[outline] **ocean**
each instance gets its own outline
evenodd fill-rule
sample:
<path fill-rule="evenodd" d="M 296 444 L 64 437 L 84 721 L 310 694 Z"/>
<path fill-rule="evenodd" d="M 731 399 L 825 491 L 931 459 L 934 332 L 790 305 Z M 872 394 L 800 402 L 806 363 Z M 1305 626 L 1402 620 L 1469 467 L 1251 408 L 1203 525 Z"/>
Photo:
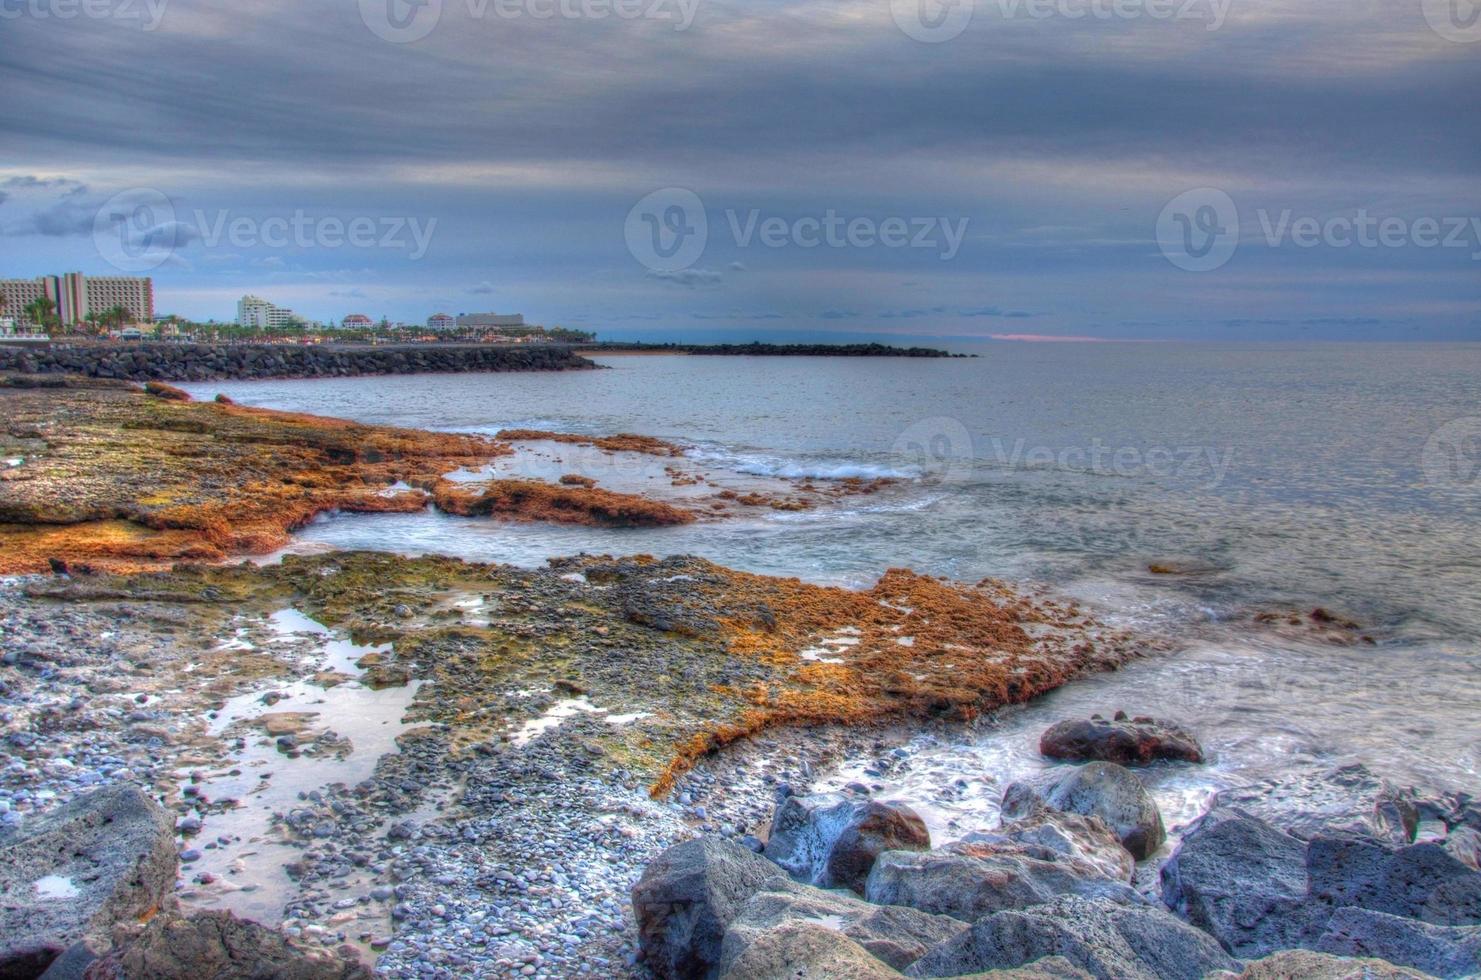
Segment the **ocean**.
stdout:
<path fill-rule="evenodd" d="M 1171 824 L 1196 816 L 1216 789 L 1359 762 L 1402 782 L 1475 788 L 1481 759 L 1481 345 L 996 344 L 958 360 L 606 356 L 601 373 L 436 375 L 185 384 L 199 398 L 224 392 L 240 403 L 419 428 L 491 433 L 507 426 L 593 434 L 632 432 L 680 441 L 696 463 L 759 476 L 893 478 L 890 488 L 804 512 L 765 511 L 729 522 L 634 530 L 508 524 L 435 515 L 330 515 L 299 532 L 294 549 L 375 548 L 529 565 L 574 552 L 696 554 L 735 568 L 857 587 L 895 566 L 972 582 L 988 576 L 1082 601 L 1106 622 L 1144 632 L 1160 652 L 1118 673 L 1086 680 L 962 732 L 923 734 L 905 771 L 871 775 L 866 760 L 832 778 L 871 780 L 920 808 L 939 837 L 979 825 L 1005 784 L 1046 767 L 1035 751 L 1039 731 L 1058 718 L 1123 709 L 1182 721 L 1201 736 L 1212 764 L 1153 770 L 1149 778 Z M 1358 628 L 1329 630 L 1309 616 L 1318 608 Z"/>

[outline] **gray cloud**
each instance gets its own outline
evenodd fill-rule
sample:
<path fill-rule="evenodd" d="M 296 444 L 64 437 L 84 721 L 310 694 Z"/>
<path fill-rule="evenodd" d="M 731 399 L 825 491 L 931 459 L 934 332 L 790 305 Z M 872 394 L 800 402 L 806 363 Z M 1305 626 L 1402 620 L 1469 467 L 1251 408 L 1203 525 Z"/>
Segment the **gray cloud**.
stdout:
<path fill-rule="evenodd" d="M 690 268 L 676 271 L 662 271 L 650 270 L 646 273 L 648 278 L 690 289 L 715 286 L 723 282 L 724 274 L 716 270 L 697 268 Z"/>

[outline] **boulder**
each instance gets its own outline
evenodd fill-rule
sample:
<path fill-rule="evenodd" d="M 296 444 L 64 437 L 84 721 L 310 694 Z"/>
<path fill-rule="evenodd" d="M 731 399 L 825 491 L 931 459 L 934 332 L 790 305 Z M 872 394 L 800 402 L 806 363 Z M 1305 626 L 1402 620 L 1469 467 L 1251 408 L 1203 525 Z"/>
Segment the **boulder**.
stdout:
<path fill-rule="evenodd" d="M 930 850 L 930 836 L 922 819 L 906 805 L 855 798 L 836 793 L 789 797 L 776 810 L 764 854 L 800 880 L 825 888 L 845 887 L 862 894 L 870 871 L 881 852 L 898 850 L 919 851 Z"/>
<path fill-rule="evenodd" d="M 1237 808 L 1212 810 L 1193 825 L 1161 872 L 1163 902 L 1181 917 L 1218 939 L 1228 951 L 1243 958 L 1257 957 L 1298 945 L 1311 913 L 1307 909 L 1306 844 Z"/>
<path fill-rule="evenodd" d="M 1242 972 L 1211 974 L 1208 980 L 1318 980 L 1433 980 L 1432 975 L 1375 959 L 1342 957 L 1306 950 L 1288 950 L 1248 963 Z"/>
<path fill-rule="evenodd" d="M 194 980 L 199 977 L 214 980 L 371 980 L 371 972 L 356 961 L 341 959 L 321 949 L 309 950 L 290 945 L 279 931 L 214 909 L 189 916 L 162 915 L 155 918 L 135 936 L 86 968 L 84 980 Z"/>
<path fill-rule="evenodd" d="M 1204 753 L 1196 738 L 1178 725 L 1145 717 L 1129 718 L 1120 711 L 1111 721 L 1095 714 L 1088 720 L 1065 720 L 1054 725 L 1045 731 L 1040 740 L 1040 753 L 1051 758 L 1076 762 L 1102 761 L 1128 765 L 1147 764 L 1161 759 L 1199 763 L 1204 762 Z"/>
<path fill-rule="evenodd" d="M 1058 810 L 1101 818 L 1112 830 L 1126 849 L 1138 860 L 1144 860 L 1160 848 L 1166 837 L 1160 811 L 1143 784 L 1132 772 L 1114 763 L 1096 762 L 1075 769 L 1050 787 L 1043 795 L 1048 805 Z M 1010 791 L 1023 791 L 1010 786 Z"/>
<path fill-rule="evenodd" d="M 1475 870 L 1481 870 L 1481 834 L 1468 826 L 1460 826 L 1448 831 L 1440 844 L 1449 855 L 1461 863 Z"/>
<path fill-rule="evenodd" d="M 1320 834 L 1331 836 L 1344 835 L 1376 838 L 1400 845 L 1413 841 L 1420 814 L 1414 793 L 1399 789 L 1361 765 L 1353 765 L 1323 773 L 1278 777 L 1217 793 L 1211 808 L 1235 807 L 1260 818 L 1304 841 Z"/>
<path fill-rule="evenodd" d="M 793 921 L 780 924 L 757 935 L 720 976 L 724 980 L 835 980 L 840 977 L 855 980 L 894 980 L 902 975 L 897 971 L 872 956 L 859 945 L 843 934 L 815 922 Z"/>
<path fill-rule="evenodd" d="M 973 832 L 962 839 L 969 843 L 988 843 L 1006 841 L 1044 848 L 1062 857 L 1086 863 L 1108 878 L 1130 881 L 1135 871 L 1135 861 L 1108 825 L 1098 817 L 1060 811 L 1051 807 L 1025 784 L 1019 783 L 1009 787 L 1001 806 L 1002 823 L 996 832 Z"/>
<path fill-rule="evenodd" d="M 0 976 L 36 976 L 70 947 L 85 941 L 106 947 L 115 925 L 136 921 L 152 913 L 173 890 L 177 867 L 173 817 L 145 793 L 130 785 L 120 784 L 86 794 L 0 837 Z"/>
<path fill-rule="evenodd" d="M 726 932 L 719 961 L 724 974 L 757 939 L 787 922 L 821 925 L 852 940 L 875 958 L 896 969 L 904 969 L 930 949 L 967 928 L 965 923 L 949 917 L 928 914 L 911 908 L 873 905 L 840 891 L 827 891 L 790 882 L 788 888 L 758 893 L 749 900 Z"/>
<path fill-rule="evenodd" d="M 1018 845 L 958 843 L 929 853 L 891 852 L 881 855 L 869 877 L 865 894 L 869 902 L 885 905 L 901 905 L 970 922 L 999 911 L 1024 908 L 1045 903 L 1067 894 L 1135 904 L 1146 903 L 1128 884 L 1102 876 L 1095 868 L 1067 859 L 1060 859 L 1041 849 L 1030 851 Z"/>
<path fill-rule="evenodd" d="M 759 892 L 791 883 L 783 869 L 739 844 L 714 837 L 703 837 L 673 846 L 652 861 L 632 890 L 632 904 L 638 929 L 641 954 L 650 969 L 659 979 L 706 977 L 719 964 L 724 933 L 749 899 Z"/>
<path fill-rule="evenodd" d="M 1394 848 L 1378 841 L 1344 837 L 1317 837 L 1308 843 L 1306 859 L 1309 898 L 1336 907 L 1351 906 L 1419 920 L 1431 924 L 1452 926 L 1481 924 L 1481 873 L 1451 856 L 1441 844 L 1426 843 Z"/>
<path fill-rule="evenodd" d="M 1067 897 L 1029 909 L 998 912 L 977 922 L 970 929 L 929 952 L 906 972 L 911 977 L 954 977 L 985 971 L 1020 967 L 1049 956 L 1060 956 L 1100 980 L 1201 980 L 1208 972 L 1236 969 L 1236 964 L 1211 937 L 1160 909 L 1145 905 L 1126 905 L 1102 899 Z"/>
<path fill-rule="evenodd" d="M 1365 909 L 1345 908 L 1336 911 L 1327 922 L 1325 930 L 1312 946 L 1321 951 L 1342 956 L 1373 957 L 1394 964 L 1424 971 L 1438 977 L 1469 977 L 1481 975 L 1481 926 L 1439 926 Z"/>

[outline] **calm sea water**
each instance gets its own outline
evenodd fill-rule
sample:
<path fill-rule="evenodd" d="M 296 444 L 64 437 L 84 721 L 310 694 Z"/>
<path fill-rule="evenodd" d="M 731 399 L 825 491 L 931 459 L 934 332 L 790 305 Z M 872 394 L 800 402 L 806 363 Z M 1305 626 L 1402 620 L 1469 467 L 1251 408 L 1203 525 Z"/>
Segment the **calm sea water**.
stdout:
<path fill-rule="evenodd" d="M 772 513 L 727 524 L 635 531 L 515 526 L 428 515 L 332 516 L 303 531 L 302 547 L 375 547 L 534 565 L 550 556 L 580 552 L 696 553 L 735 567 L 857 586 L 895 565 L 971 581 L 990 574 L 1090 601 L 1106 619 L 1168 636 L 1178 652 L 1066 690 L 986 731 L 924 749 L 889 788 L 912 796 L 942 831 L 981 820 L 1000 783 L 1042 766 L 1032 748 L 1042 725 L 1064 714 L 1123 708 L 1179 718 L 1201 731 L 1216 763 L 1194 774 L 1174 769 L 1153 777 L 1165 805 L 1177 816 L 1193 816 L 1211 789 L 1269 775 L 1360 760 L 1398 778 L 1481 788 L 1481 345 L 1246 346 L 1110 344 L 992 346 L 980 358 L 948 361 L 636 356 L 602 358 L 610 370 L 567 374 L 448 375 L 187 385 L 199 397 L 224 391 L 242 403 L 431 429 L 488 432 L 514 425 L 587 433 L 637 432 L 684 441 L 700 461 L 759 474 L 897 476 L 903 481 L 887 493 L 804 514 Z M 1362 623 L 1378 641 L 1375 646 L 1334 646 L 1252 624 L 1256 611 L 1321 606 Z M 1152 562 L 1177 562 L 1197 575 L 1153 575 Z M 965 771 L 982 792 L 945 789 Z"/>

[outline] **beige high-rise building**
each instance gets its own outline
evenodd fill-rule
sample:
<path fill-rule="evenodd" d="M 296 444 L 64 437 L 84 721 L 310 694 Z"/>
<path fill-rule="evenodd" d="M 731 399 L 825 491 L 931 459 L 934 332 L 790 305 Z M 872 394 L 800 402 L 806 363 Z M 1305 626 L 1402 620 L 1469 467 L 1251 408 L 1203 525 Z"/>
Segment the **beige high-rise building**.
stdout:
<path fill-rule="evenodd" d="M 121 307 L 128 311 L 132 322 L 148 322 L 154 318 L 154 301 L 152 279 L 147 277 L 89 277 L 78 272 L 55 276 L 44 276 L 31 280 L 14 279 L 0 280 L 0 294 L 4 295 L 4 315 L 16 317 L 19 326 L 34 327 L 25 311 L 26 307 L 43 296 L 51 300 L 62 325 L 71 327 L 87 320 L 90 315 L 102 313 L 114 307 Z"/>

